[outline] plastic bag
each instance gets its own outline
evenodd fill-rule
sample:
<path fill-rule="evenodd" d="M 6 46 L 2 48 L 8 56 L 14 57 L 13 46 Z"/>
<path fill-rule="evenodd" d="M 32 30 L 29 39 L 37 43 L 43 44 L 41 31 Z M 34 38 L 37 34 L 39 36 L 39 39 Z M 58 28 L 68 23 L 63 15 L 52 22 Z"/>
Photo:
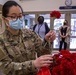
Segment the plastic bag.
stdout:
<path fill-rule="evenodd" d="M 51 75 L 49 67 L 45 67 L 41 68 L 37 74 L 38 75 Z"/>

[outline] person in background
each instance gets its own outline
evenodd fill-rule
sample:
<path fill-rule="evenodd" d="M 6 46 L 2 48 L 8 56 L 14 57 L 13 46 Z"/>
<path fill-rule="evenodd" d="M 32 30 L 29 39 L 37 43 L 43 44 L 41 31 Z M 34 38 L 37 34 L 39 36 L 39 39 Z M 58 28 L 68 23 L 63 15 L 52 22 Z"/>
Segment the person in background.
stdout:
<path fill-rule="evenodd" d="M 38 24 L 35 24 L 33 28 L 34 32 L 35 31 L 43 40 L 45 36 L 50 30 L 50 29 L 47 24 L 48 23 L 44 22 L 44 17 L 43 16 L 39 16 L 37 20 L 38 22 Z"/>
<path fill-rule="evenodd" d="M 46 49 L 46 43 L 47 41 L 52 42 L 56 38 L 56 34 L 52 31 L 49 31 L 45 36 L 45 40 L 43 40 L 33 31 L 29 29 L 22 29 L 23 25 L 23 11 L 20 5 L 14 1 L 8 1 L 3 5 L 2 10 L 2 17 L 5 24 L 5 30 L 3 34 L 3 38 L 0 38 L 0 71 L 2 72 L 6 75 L 36 75 L 36 74 L 40 68 L 46 66 L 50 66 L 50 63 L 51 65 L 53 59 L 52 58 L 51 53 L 50 55 L 50 51 L 47 47 Z"/>
<path fill-rule="evenodd" d="M 62 45 L 64 44 L 64 50 L 68 49 L 67 48 L 68 42 L 69 44 L 70 32 L 70 28 L 68 24 L 68 21 L 66 19 L 63 24 L 64 25 L 60 27 L 59 30 L 59 34 L 60 38 L 59 36 L 60 42 L 59 51 L 63 50 L 62 49 Z"/>

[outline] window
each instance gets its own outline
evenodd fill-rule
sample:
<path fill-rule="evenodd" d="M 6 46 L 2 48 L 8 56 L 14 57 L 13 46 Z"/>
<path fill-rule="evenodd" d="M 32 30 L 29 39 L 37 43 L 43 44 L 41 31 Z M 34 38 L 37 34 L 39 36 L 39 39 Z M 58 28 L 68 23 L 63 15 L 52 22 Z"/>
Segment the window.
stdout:
<path fill-rule="evenodd" d="M 29 14 L 24 16 L 24 20 L 25 24 L 24 23 L 24 28 L 28 28 L 32 29 L 33 25 L 35 25 L 35 14 Z"/>
<path fill-rule="evenodd" d="M 59 32 L 59 27 L 62 26 L 65 18 L 65 14 L 61 14 L 61 15 L 60 19 L 55 19 L 54 22 L 54 30 L 56 33 L 56 39 L 54 41 L 53 48 L 59 48 L 59 34 L 58 36 Z"/>
<path fill-rule="evenodd" d="M 76 49 L 76 45 L 75 47 L 76 43 L 76 14 L 71 14 L 71 29 L 70 42 L 70 49 Z"/>

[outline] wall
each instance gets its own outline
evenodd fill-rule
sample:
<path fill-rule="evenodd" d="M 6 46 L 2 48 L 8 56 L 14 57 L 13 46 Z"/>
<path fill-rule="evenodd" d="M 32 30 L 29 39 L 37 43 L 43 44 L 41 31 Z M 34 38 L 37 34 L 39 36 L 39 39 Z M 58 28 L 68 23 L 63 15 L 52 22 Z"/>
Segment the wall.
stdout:
<path fill-rule="evenodd" d="M 46 11 L 59 10 L 60 5 L 61 6 L 65 6 L 65 0 L 26 0 L 22 1 L 18 1 L 18 2 L 22 7 L 24 11 L 24 12 L 28 12 L 39 11 Z M 72 0 L 72 5 L 76 5 L 76 0 Z"/>
<path fill-rule="evenodd" d="M 9 0 L 0 0 L 0 4 L 2 4 L 2 5 L 7 1 Z"/>
<path fill-rule="evenodd" d="M 65 6 L 65 0 L 22 0 L 24 1 L 18 0 L 14 0 L 16 1 L 21 5 L 25 13 L 26 12 L 31 12 L 42 11 L 46 11 L 59 10 L 60 5 L 61 6 Z M 9 0 L 0 0 L 0 4 L 3 4 L 7 1 Z M 72 0 L 72 5 L 76 6 L 74 5 L 76 5 L 76 0 Z M 63 10 L 62 9 L 62 11 L 63 11 Z"/>

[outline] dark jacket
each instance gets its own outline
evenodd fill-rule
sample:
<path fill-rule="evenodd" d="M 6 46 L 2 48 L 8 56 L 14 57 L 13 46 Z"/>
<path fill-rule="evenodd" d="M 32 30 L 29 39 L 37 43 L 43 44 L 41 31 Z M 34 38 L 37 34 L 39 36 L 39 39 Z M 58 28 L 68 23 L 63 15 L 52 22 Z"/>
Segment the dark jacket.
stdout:
<path fill-rule="evenodd" d="M 50 30 L 50 29 L 45 21 L 44 25 L 45 23 L 45 31 L 46 29 L 45 34 L 47 34 Z M 34 31 L 37 25 L 36 23 L 33 28 L 33 32 Z"/>

